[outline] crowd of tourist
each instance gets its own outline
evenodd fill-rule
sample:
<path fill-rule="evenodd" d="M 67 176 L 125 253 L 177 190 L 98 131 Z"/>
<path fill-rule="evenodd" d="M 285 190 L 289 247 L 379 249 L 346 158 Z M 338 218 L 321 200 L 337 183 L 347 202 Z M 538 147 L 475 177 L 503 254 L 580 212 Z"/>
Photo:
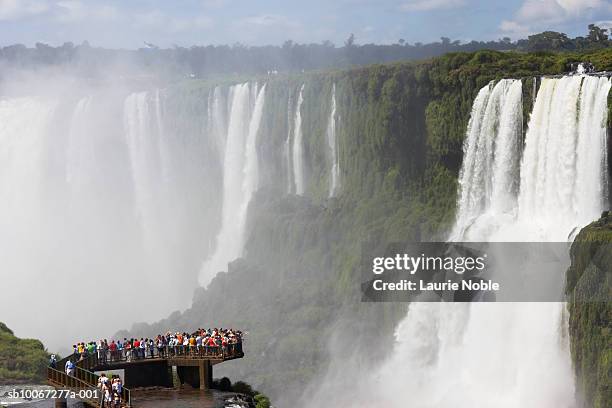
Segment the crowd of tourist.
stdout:
<path fill-rule="evenodd" d="M 109 379 L 104 372 L 98 377 L 98 387 L 102 393 L 101 398 L 101 407 L 117 408 L 121 408 L 123 385 L 121 379 L 118 375 L 114 375 Z"/>
<path fill-rule="evenodd" d="M 209 356 L 226 358 L 242 353 L 242 342 L 243 334 L 240 330 L 217 328 L 211 329 L 199 329 L 193 333 L 181 332 L 168 332 L 160 334 L 153 338 L 134 338 L 108 341 L 104 338 L 98 341 L 82 342 L 73 345 L 73 353 L 79 361 L 95 354 L 100 362 L 132 361 L 134 360 L 159 357 L 164 358 L 176 356 Z"/>

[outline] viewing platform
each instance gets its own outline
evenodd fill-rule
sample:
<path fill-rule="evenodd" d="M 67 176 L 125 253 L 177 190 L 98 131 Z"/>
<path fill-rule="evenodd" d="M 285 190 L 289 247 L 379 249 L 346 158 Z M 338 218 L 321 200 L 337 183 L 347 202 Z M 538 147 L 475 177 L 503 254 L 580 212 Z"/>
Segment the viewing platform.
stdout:
<path fill-rule="evenodd" d="M 49 384 L 57 388 L 66 389 L 76 392 L 86 390 L 92 392 L 98 390 L 99 373 L 106 371 L 123 370 L 123 384 L 122 399 L 124 407 L 133 407 L 130 388 L 149 387 L 155 386 L 162 387 L 174 387 L 173 375 L 175 369 L 180 385 L 188 384 L 192 387 L 206 390 L 211 387 L 213 378 L 213 366 L 226 361 L 243 358 L 242 343 L 222 347 L 194 346 L 167 346 L 161 349 L 121 350 L 92 353 L 84 357 L 73 354 L 57 362 L 57 368 L 48 368 L 47 380 Z M 74 374 L 70 376 L 61 370 L 70 358 L 77 364 Z M 86 404 L 98 407 L 100 402 L 97 398 L 79 398 Z M 58 407 L 66 406 L 59 402 Z"/>

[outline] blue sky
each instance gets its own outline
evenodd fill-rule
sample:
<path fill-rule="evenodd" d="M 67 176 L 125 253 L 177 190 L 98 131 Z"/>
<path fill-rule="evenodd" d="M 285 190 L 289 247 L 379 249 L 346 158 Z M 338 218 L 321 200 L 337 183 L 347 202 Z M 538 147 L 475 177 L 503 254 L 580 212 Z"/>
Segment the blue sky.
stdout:
<path fill-rule="evenodd" d="M 587 23 L 596 22 L 606 26 L 612 26 L 612 0 L 507 0 L 503 1 L 467 0 L 326 0 L 295 1 L 265 0 L 178 0 L 174 1 L 146 0 L 103 1 L 99 0 L 0 0 L 0 45 L 23 43 L 30 46 L 37 42 L 59 45 L 69 40 L 77 44 L 87 39 L 92 45 L 116 48 L 140 48 L 146 41 L 162 47 L 213 44 L 232 44 L 239 42 L 248 45 L 280 44 L 289 39 L 299 42 L 318 42 L 329 40 L 339 45 L 353 32 L 357 43 L 393 43 L 402 38 L 411 43 L 435 41 L 444 36 L 465 41 L 476 39 L 496 39 L 506 36 L 514 39 L 545 30 L 563 31 L 573 36 L 585 34 Z"/>

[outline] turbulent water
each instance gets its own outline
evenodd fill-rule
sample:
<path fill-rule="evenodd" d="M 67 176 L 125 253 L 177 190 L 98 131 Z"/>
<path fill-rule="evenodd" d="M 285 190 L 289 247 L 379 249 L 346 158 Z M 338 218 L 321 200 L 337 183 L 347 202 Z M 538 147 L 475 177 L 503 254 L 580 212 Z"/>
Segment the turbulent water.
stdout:
<path fill-rule="evenodd" d="M 522 156 L 520 146 L 522 107 L 520 82 L 508 80 L 484 87 L 475 100 L 465 142 L 457 222 L 452 235 L 452 240 L 501 241 L 566 241 L 573 228 L 582 226 L 599 216 L 605 195 L 607 97 L 610 87 L 610 79 L 584 76 L 572 76 L 559 79 L 543 79 L 530 120 Z M 477 406 L 554 408 L 575 406 L 574 388 L 563 303 L 443 304 L 414 303 L 396 331 L 397 342 L 393 356 L 381 370 L 382 382 L 396 387 L 402 394 L 388 400 L 393 407 L 409 402 L 412 407 L 466 407 Z"/>
<path fill-rule="evenodd" d="M 256 140 L 261 120 L 265 98 L 265 85 L 258 89 L 257 84 L 245 83 L 231 87 L 230 92 L 231 104 L 223 164 L 223 195 L 222 220 L 221 229 L 216 239 L 216 248 L 211 258 L 204 263 L 200 277 L 200 283 L 205 286 L 214 276 L 219 271 L 226 270 L 228 262 L 233 260 L 240 256 L 244 245 L 244 236 L 248 206 L 258 183 L 258 162 Z"/>
<path fill-rule="evenodd" d="M 452 236 L 456 241 L 464 235 L 467 228 L 473 227 L 476 219 L 488 218 L 494 220 L 501 220 L 512 214 L 516 207 L 516 195 L 519 179 L 518 174 L 520 146 L 520 137 L 522 130 L 522 86 L 520 80 L 501 80 L 496 85 L 490 84 L 481 89 L 474 102 L 466 136 L 463 165 L 459 179 L 460 195 L 458 202 L 458 218 Z"/>
<path fill-rule="evenodd" d="M 248 206 L 257 189 L 287 183 L 280 194 L 308 195 L 306 170 L 314 165 L 306 151 L 330 165 L 318 174 L 327 174 L 328 196 L 338 195 L 339 181 L 336 98 L 335 87 L 323 90 L 330 103 L 326 113 L 304 110 L 304 83 L 283 102 L 276 93 L 267 94 L 265 84 L 253 82 L 207 87 L 158 89 L 144 85 L 114 83 L 110 86 L 67 80 L 62 92 L 34 89 L 27 84 L 16 84 L 0 96 L 0 267 L 16 288 L 29 287 L 31 298 L 61 297 L 52 310 L 44 310 L 29 304 L 17 311 L 23 291 L 9 291 L 0 298 L 4 321 L 20 335 L 40 338 L 51 348 L 60 351 L 84 332 L 105 337 L 142 319 L 150 321 L 167 316 L 168 311 L 187 307 L 197 284 L 206 286 L 218 272 L 227 270 L 228 263 L 241 256 L 246 238 Z M 323 143 L 313 146 L 304 139 L 304 125 L 321 121 L 326 127 Z M 96 303 L 108 303 L 122 312 L 112 319 L 100 318 Z M 287 106 L 287 127 L 269 124 L 279 106 Z M 54 330 L 64 316 L 79 316 L 79 324 L 59 332 Z M 284 130 L 282 141 L 274 132 Z M 86 307 L 79 313 L 74 305 Z"/>

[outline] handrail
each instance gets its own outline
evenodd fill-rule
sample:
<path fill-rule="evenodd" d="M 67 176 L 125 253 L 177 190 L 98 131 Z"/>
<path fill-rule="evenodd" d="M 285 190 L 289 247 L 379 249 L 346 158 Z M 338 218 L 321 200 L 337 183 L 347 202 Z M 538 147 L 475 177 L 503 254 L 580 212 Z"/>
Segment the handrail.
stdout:
<path fill-rule="evenodd" d="M 80 395 L 81 399 L 87 400 L 89 403 L 98 404 L 98 398 L 93 397 L 99 394 L 99 390 L 85 381 L 77 377 L 70 376 L 64 372 L 50 367 L 47 367 L 47 378 L 49 383 L 53 386 L 79 390 L 87 390 L 92 391 L 92 397 L 87 397 L 87 394 Z"/>
<path fill-rule="evenodd" d="M 87 356 L 87 357 L 76 362 L 74 376 L 71 376 L 62 371 L 48 367 L 48 380 L 52 385 L 68 387 L 68 388 L 87 389 L 99 390 L 98 385 L 99 375 L 89 370 L 97 365 L 97 357 L 95 354 Z M 122 387 L 121 398 L 125 407 L 131 407 L 131 392 L 127 387 Z M 67 361 L 73 356 L 70 356 L 62 360 Z M 98 399 L 94 403 L 99 404 Z"/>
<path fill-rule="evenodd" d="M 112 351 L 108 350 L 104 353 L 97 353 L 93 355 L 95 364 L 87 366 L 91 369 L 93 367 L 101 367 L 117 363 L 142 361 L 149 359 L 168 359 L 173 358 L 200 359 L 219 358 L 223 360 L 227 359 L 243 357 L 242 342 L 235 344 L 231 344 L 225 347 L 219 346 L 201 346 L 181 345 L 158 347 L 142 349 L 125 349 Z M 89 356 L 84 360 L 89 364 L 93 356 Z"/>
<path fill-rule="evenodd" d="M 64 367 L 68 359 L 76 359 L 74 375 L 70 376 L 63 371 L 48 367 L 48 380 L 51 385 L 70 388 L 99 390 L 98 385 L 99 375 L 95 374 L 94 370 L 99 371 L 106 366 L 111 366 L 115 363 L 143 361 L 157 359 L 171 359 L 175 358 L 188 359 L 220 359 L 224 360 L 243 357 L 244 353 L 241 342 L 236 344 L 230 344 L 226 346 L 203 346 L 181 345 L 158 347 L 142 349 L 122 350 L 99 352 L 80 356 L 72 354 L 57 362 L 55 367 Z M 131 392 L 127 387 L 122 387 L 122 399 L 124 406 L 131 407 Z"/>

